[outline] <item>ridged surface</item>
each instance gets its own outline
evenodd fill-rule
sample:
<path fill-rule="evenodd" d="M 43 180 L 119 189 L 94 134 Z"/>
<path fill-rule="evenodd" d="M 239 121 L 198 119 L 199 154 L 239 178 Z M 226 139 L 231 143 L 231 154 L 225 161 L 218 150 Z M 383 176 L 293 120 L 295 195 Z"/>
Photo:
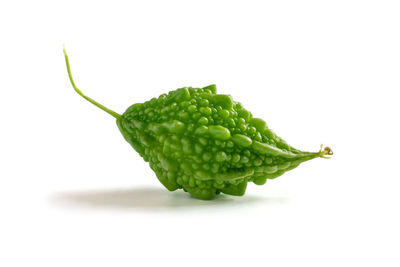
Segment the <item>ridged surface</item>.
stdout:
<path fill-rule="evenodd" d="M 141 156 L 148 162 L 162 184 L 171 191 L 181 188 L 200 199 L 211 199 L 218 192 L 239 196 L 245 193 L 247 182 L 251 181 L 259 185 L 264 184 L 266 180 L 278 177 L 287 171 L 296 167 L 302 162 L 319 156 L 318 153 L 302 152 L 293 148 L 271 131 L 263 120 L 254 117 L 237 102 L 233 101 L 229 95 L 217 95 L 215 85 L 202 88 L 180 88 L 146 102 L 132 105 L 117 121 L 118 126 L 124 137 Z"/>

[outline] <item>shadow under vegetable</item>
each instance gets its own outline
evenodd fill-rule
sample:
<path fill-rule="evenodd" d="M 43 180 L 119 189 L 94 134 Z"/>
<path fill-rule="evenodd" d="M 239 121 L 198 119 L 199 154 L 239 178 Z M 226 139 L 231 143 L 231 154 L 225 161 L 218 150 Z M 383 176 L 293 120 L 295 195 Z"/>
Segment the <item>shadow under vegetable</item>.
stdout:
<path fill-rule="evenodd" d="M 51 202 L 58 205 L 67 206 L 83 207 L 95 209 L 139 209 L 149 211 L 155 211 L 177 209 L 189 209 L 205 207 L 210 208 L 208 207 L 244 206 L 262 202 L 273 203 L 285 203 L 289 200 L 285 198 L 269 197 L 262 198 L 254 196 L 248 195 L 241 197 L 233 197 L 222 194 L 216 196 L 213 200 L 207 201 L 197 199 L 183 192 L 169 192 L 163 188 L 143 187 L 137 188 L 114 189 L 104 190 L 72 191 L 58 193 L 51 198 Z"/>

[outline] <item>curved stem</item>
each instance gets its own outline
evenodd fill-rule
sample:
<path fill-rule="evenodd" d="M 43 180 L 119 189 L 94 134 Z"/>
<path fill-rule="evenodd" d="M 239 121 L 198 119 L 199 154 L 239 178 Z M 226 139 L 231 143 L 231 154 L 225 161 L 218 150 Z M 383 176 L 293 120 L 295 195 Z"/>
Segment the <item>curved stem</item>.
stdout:
<path fill-rule="evenodd" d="M 71 72 L 68 56 L 64 47 L 63 51 L 65 56 L 66 66 L 67 64 L 67 69 L 70 81 L 74 89 L 78 94 L 91 103 L 104 111 L 108 113 L 117 119 L 120 117 L 121 117 L 121 115 L 109 109 L 101 104 L 97 102 L 91 98 L 83 94 L 76 86 L 73 79 Z"/>

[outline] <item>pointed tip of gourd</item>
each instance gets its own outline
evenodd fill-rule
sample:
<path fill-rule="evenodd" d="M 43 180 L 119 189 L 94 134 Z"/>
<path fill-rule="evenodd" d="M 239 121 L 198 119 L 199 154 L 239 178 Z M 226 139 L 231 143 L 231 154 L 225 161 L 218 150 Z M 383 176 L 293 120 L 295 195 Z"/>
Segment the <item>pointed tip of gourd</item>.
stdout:
<path fill-rule="evenodd" d="M 333 155 L 333 152 L 330 147 L 327 146 L 322 149 L 323 147 L 322 143 L 321 145 L 319 153 L 318 151 L 319 157 L 324 158 L 331 158 L 326 155 L 330 155 L 329 156 Z"/>

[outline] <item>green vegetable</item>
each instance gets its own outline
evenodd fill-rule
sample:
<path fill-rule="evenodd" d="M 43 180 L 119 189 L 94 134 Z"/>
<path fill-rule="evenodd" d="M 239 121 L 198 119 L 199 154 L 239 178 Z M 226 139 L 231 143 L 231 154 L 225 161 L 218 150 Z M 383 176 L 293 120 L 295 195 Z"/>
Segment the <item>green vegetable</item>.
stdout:
<path fill-rule="evenodd" d="M 269 129 L 264 121 L 257 118 L 253 118 L 251 113 L 243 108 L 241 104 L 232 100 L 231 95 L 217 95 L 215 85 L 199 88 L 186 87 L 175 90 L 146 102 L 132 105 L 121 115 L 107 108 L 86 96 L 75 86 L 71 73 L 67 53 L 64 51 L 69 77 L 73 87 L 77 93 L 90 102 L 116 118 L 117 124 L 124 138 L 138 152 L 154 171 L 160 182 L 170 191 L 182 189 L 197 198 L 205 200 L 211 199 L 220 192 L 232 195 L 239 196 L 244 195 L 248 181 L 260 185 L 264 184 L 266 180 L 275 178 L 292 169 L 296 168 L 300 163 L 319 157 L 325 158 L 333 153 L 328 147 L 315 153 L 300 151 L 290 146 Z"/>

